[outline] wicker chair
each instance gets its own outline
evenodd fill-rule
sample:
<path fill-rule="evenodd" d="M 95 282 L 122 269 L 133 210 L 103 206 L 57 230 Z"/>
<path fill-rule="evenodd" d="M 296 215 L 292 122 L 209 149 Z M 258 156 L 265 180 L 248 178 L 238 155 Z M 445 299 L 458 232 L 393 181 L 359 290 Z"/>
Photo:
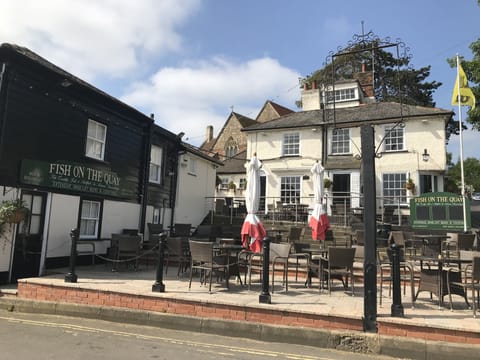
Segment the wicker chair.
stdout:
<path fill-rule="evenodd" d="M 209 279 L 209 292 L 211 292 L 212 281 L 213 273 L 226 275 L 228 269 L 226 263 L 223 261 L 225 256 L 214 256 L 214 243 L 208 242 L 189 240 L 191 262 L 190 263 L 190 268 L 189 290 L 191 289 L 192 276 L 195 269 L 200 270 L 200 277 L 201 283 L 206 283 L 207 275 Z"/>

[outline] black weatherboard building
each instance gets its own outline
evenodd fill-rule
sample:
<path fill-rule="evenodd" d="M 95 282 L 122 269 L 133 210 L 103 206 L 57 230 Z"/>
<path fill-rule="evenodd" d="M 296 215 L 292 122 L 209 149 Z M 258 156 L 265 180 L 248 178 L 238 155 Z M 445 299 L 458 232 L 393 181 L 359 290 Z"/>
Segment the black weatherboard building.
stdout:
<path fill-rule="evenodd" d="M 41 275 L 45 268 L 67 264 L 70 246 L 69 232 L 73 228 L 80 229 L 80 240 L 95 241 L 96 254 L 105 253 L 110 244 L 106 239 L 125 228 L 136 229 L 143 234 L 146 223 L 158 220 L 158 209 L 173 208 L 175 177 L 169 176 L 176 163 L 181 140 L 174 134 L 153 124 L 153 119 L 65 71 L 25 48 L 10 44 L 1 44 L 0 49 L 0 200 L 22 198 L 32 212 L 27 226 L 13 225 L 0 238 L 0 282 L 10 282 L 22 277 Z"/>

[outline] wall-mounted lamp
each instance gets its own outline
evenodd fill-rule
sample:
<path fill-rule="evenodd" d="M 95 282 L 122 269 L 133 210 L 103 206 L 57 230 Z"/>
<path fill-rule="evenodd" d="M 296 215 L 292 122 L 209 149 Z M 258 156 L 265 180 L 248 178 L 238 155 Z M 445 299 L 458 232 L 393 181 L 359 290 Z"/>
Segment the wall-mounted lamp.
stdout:
<path fill-rule="evenodd" d="M 430 155 L 427 151 L 427 149 L 424 149 L 424 151 L 422 155 L 422 160 L 426 162 L 429 160 Z"/>

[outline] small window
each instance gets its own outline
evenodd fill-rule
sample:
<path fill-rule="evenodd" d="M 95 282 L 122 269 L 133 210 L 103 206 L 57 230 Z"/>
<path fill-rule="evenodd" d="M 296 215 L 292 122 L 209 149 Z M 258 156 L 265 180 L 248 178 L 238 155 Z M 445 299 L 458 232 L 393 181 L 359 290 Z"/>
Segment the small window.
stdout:
<path fill-rule="evenodd" d="M 302 176 L 287 176 L 285 177 L 281 177 L 281 199 L 282 203 L 300 203 L 301 186 L 301 182 Z"/>
<path fill-rule="evenodd" d="M 384 204 L 388 205 L 401 203 L 402 204 L 406 203 L 406 194 L 405 185 L 407 178 L 407 173 L 390 173 L 388 174 L 383 174 L 383 188 Z"/>
<path fill-rule="evenodd" d="M 93 120 L 89 120 L 88 125 L 87 137 L 86 150 L 86 156 L 96 159 L 100 160 L 104 160 L 105 145 L 106 139 L 106 135 L 107 127 L 100 123 Z"/>
<path fill-rule="evenodd" d="M 384 142 L 385 146 L 385 151 L 388 152 L 399 151 L 404 150 L 404 128 L 398 126 L 397 128 L 389 127 L 385 127 L 385 138 Z"/>
<path fill-rule="evenodd" d="M 153 210 L 153 214 L 152 223 L 154 224 L 158 224 L 160 221 L 160 209 L 158 208 L 154 208 Z"/>
<path fill-rule="evenodd" d="M 98 238 L 98 233 L 100 218 L 100 213 L 101 203 L 97 201 L 83 200 L 81 207 L 80 232 L 80 238 Z"/>
<path fill-rule="evenodd" d="M 240 178 L 239 183 L 239 189 L 246 189 L 246 179 L 244 178 Z"/>
<path fill-rule="evenodd" d="M 283 141 L 283 156 L 299 156 L 300 137 L 299 133 L 290 133 L 288 134 L 284 134 Z"/>
<path fill-rule="evenodd" d="M 162 159 L 162 155 L 163 153 L 162 148 L 154 145 L 152 145 L 151 150 L 150 162 L 149 179 L 150 182 L 160 184 L 161 182 L 161 175 Z"/>
<path fill-rule="evenodd" d="M 349 89 L 345 89 L 335 90 L 334 94 L 333 91 L 326 91 L 324 97 L 326 98 L 324 102 L 331 103 L 335 100 L 335 102 L 340 102 L 345 101 L 352 100 L 356 99 L 355 90 L 354 88 L 347 88 Z"/>
<path fill-rule="evenodd" d="M 335 129 L 332 133 L 332 154 L 348 154 L 350 151 L 350 140 L 349 129 Z"/>
<path fill-rule="evenodd" d="M 237 155 L 238 151 L 238 146 L 237 142 L 232 138 L 234 137 L 231 137 L 226 141 L 225 146 L 225 154 L 226 158 L 231 158 Z"/>
<path fill-rule="evenodd" d="M 227 178 L 221 178 L 221 182 L 220 187 L 221 190 L 226 190 L 228 189 L 229 179 Z"/>

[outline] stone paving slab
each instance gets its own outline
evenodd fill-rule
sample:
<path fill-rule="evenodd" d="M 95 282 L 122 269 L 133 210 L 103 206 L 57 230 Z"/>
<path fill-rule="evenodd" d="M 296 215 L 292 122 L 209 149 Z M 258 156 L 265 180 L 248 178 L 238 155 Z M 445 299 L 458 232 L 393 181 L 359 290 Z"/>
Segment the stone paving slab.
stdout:
<path fill-rule="evenodd" d="M 208 287 L 200 284 L 197 276 L 193 278 L 191 289 L 188 289 L 188 275 L 177 278 L 173 267 L 164 278 L 165 293 L 152 292 L 152 286 L 155 281 L 155 272 L 153 268 L 136 271 L 123 271 L 113 272 L 105 264 L 78 267 L 76 273 L 78 277 L 78 283 L 67 283 L 63 280 L 68 269 L 61 269 L 42 277 L 19 280 L 22 282 L 89 289 L 170 299 L 179 299 L 206 303 L 230 305 L 239 305 L 250 308 L 271 309 L 277 311 L 293 311 L 301 313 L 337 316 L 355 319 L 363 319 L 363 284 L 355 283 L 355 297 L 344 291 L 339 282 L 330 296 L 326 290 L 319 292 L 318 283 L 313 283 L 312 288 L 306 288 L 300 278 L 298 282 L 290 280 L 288 293 L 277 281 L 273 294 L 270 289 L 272 304 L 259 304 L 261 289 L 258 276 L 253 278 L 251 290 L 231 278 L 230 289 L 226 289 L 223 283 L 213 283 L 212 292 L 208 294 Z M 480 334 L 480 316 L 474 319 L 472 310 L 468 308 L 461 297 L 454 296 L 454 310 L 450 311 L 448 304 L 448 296 L 445 297 L 445 307 L 440 308 L 435 298 L 431 301 L 428 292 L 421 292 L 413 309 L 408 295 L 403 295 L 404 317 L 391 317 L 391 299 L 388 295 L 388 289 L 384 288 L 383 306 L 377 306 L 378 322 L 463 331 Z"/>

